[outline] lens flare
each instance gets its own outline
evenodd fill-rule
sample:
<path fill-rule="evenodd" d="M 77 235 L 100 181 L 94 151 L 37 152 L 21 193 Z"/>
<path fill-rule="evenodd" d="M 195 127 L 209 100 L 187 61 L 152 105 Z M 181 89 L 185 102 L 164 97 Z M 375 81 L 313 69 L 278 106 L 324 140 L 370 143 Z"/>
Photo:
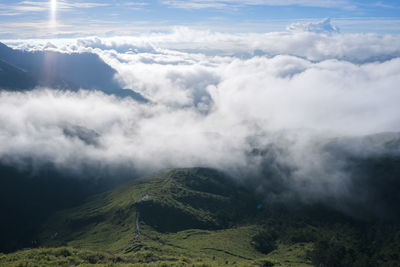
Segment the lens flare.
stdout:
<path fill-rule="evenodd" d="M 57 3 L 56 0 L 51 0 L 51 11 L 53 12 L 57 11 L 56 10 Z"/>
<path fill-rule="evenodd" d="M 56 23 L 56 16 L 57 4 L 57 0 L 50 0 L 50 25 L 53 27 L 55 27 Z"/>

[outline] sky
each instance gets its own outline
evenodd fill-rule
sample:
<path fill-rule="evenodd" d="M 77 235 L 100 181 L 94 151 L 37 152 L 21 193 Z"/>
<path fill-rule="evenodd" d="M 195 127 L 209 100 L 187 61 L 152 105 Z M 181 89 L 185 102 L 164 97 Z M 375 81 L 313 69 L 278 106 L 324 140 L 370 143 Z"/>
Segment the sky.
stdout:
<path fill-rule="evenodd" d="M 309 22 L 318 21 L 324 18 L 330 18 L 337 25 L 341 32 L 356 33 L 381 33 L 400 34 L 400 2 L 396 0 L 387 0 L 383 1 L 371 0 L 358 1 L 350 0 L 226 0 L 155 0 L 143 1 L 115 0 L 108 1 L 80 0 L 21 1 L 11 0 L 2 0 L 0 4 L 0 39 L 70 37 L 78 37 L 94 35 L 105 36 L 131 35 L 140 32 L 154 32 L 167 31 L 174 27 L 179 27 L 183 26 L 198 29 L 222 32 L 262 32 L 285 31 L 287 26 L 295 22 Z"/>

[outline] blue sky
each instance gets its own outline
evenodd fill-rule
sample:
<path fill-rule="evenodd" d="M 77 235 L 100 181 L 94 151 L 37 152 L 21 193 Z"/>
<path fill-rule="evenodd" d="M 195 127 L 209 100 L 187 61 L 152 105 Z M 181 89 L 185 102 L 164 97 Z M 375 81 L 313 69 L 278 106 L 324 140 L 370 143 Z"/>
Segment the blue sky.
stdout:
<path fill-rule="evenodd" d="M 56 36 L 65 37 L 92 35 L 100 35 L 104 36 L 132 34 L 138 32 L 165 31 L 174 26 L 184 26 L 226 32 L 259 32 L 284 31 L 287 25 L 297 21 L 311 21 L 329 17 L 343 32 L 355 32 L 400 33 L 400 1 L 396 0 L 377 1 L 373 0 L 358 1 L 346 0 L 200 0 L 153 0 L 147 1 L 141 0 L 135 1 L 121 0 L 101 1 L 87 0 L 30 0 L 26 1 L 2 0 L 0 4 L 0 39 L 13 38 L 52 37 Z"/>

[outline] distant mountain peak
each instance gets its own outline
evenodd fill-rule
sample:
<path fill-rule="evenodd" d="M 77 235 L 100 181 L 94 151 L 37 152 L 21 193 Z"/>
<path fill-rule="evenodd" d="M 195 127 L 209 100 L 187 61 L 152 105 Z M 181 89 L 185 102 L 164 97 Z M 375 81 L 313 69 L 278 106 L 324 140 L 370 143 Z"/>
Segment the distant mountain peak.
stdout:
<path fill-rule="evenodd" d="M 0 44 L 0 59 L 8 64 L 24 70 L 31 79 L 16 74 L 17 70 L 13 70 L 9 67 L 10 72 L 0 77 L 0 88 L 16 91 L 21 90 L 32 89 L 37 86 L 42 86 L 56 89 L 69 90 L 75 91 L 79 89 L 98 90 L 111 95 L 115 95 L 121 97 L 130 97 L 141 102 L 148 101 L 141 94 L 129 89 L 123 89 L 114 78 L 117 71 L 104 62 L 97 54 L 91 53 L 63 53 L 52 51 L 39 51 L 31 52 L 13 49 L 1 43 Z M 29 82 L 21 82 L 21 81 L 29 80 Z M 53 46 L 49 43 L 49 47 Z"/>

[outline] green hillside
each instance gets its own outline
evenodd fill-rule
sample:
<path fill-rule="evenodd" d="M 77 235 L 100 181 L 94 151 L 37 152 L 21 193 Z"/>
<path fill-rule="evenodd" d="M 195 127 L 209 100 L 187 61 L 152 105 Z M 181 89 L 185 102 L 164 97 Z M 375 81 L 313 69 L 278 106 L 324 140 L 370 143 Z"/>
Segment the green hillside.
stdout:
<path fill-rule="evenodd" d="M 40 244 L 51 247 L 60 246 L 69 246 L 88 249 L 98 249 L 105 250 L 115 253 L 140 253 L 144 251 L 154 251 L 156 257 L 167 258 L 171 257 L 191 259 L 192 253 L 201 259 L 211 254 L 226 254 L 225 258 L 243 260 L 251 255 L 251 259 L 261 256 L 251 245 L 251 238 L 257 231 L 257 226 L 249 225 L 249 221 L 254 220 L 257 210 L 257 203 L 247 190 L 234 184 L 230 179 L 221 173 L 213 170 L 196 168 L 190 169 L 168 170 L 133 182 L 118 189 L 92 197 L 85 204 L 73 209 L 63 211 L 55 215 L 44 227 L 44 231 L 39 237 Z M 229 250 L 223 253 L 225 246 Z"/>
<path fill-rule="evenodd" d="M 84 204 L 74 208 L 58 212 L 49 219 L 33 242 L 38 248 L 0 255 L 0 266 L 86 266 L 94 264 L 100 266 L 297 266 L 399 266 L 400 236 L 400 227 L 394 224 L 382 223 L 366 223 L 355 221 L 339 213 L 322 206 L 292 206 L 263 203 L 244 187 L 235 183 L 233 179 L 217 171 L 202 168 L 171 169 L 137 180 L 114 190 L 90 197 Z"/>

